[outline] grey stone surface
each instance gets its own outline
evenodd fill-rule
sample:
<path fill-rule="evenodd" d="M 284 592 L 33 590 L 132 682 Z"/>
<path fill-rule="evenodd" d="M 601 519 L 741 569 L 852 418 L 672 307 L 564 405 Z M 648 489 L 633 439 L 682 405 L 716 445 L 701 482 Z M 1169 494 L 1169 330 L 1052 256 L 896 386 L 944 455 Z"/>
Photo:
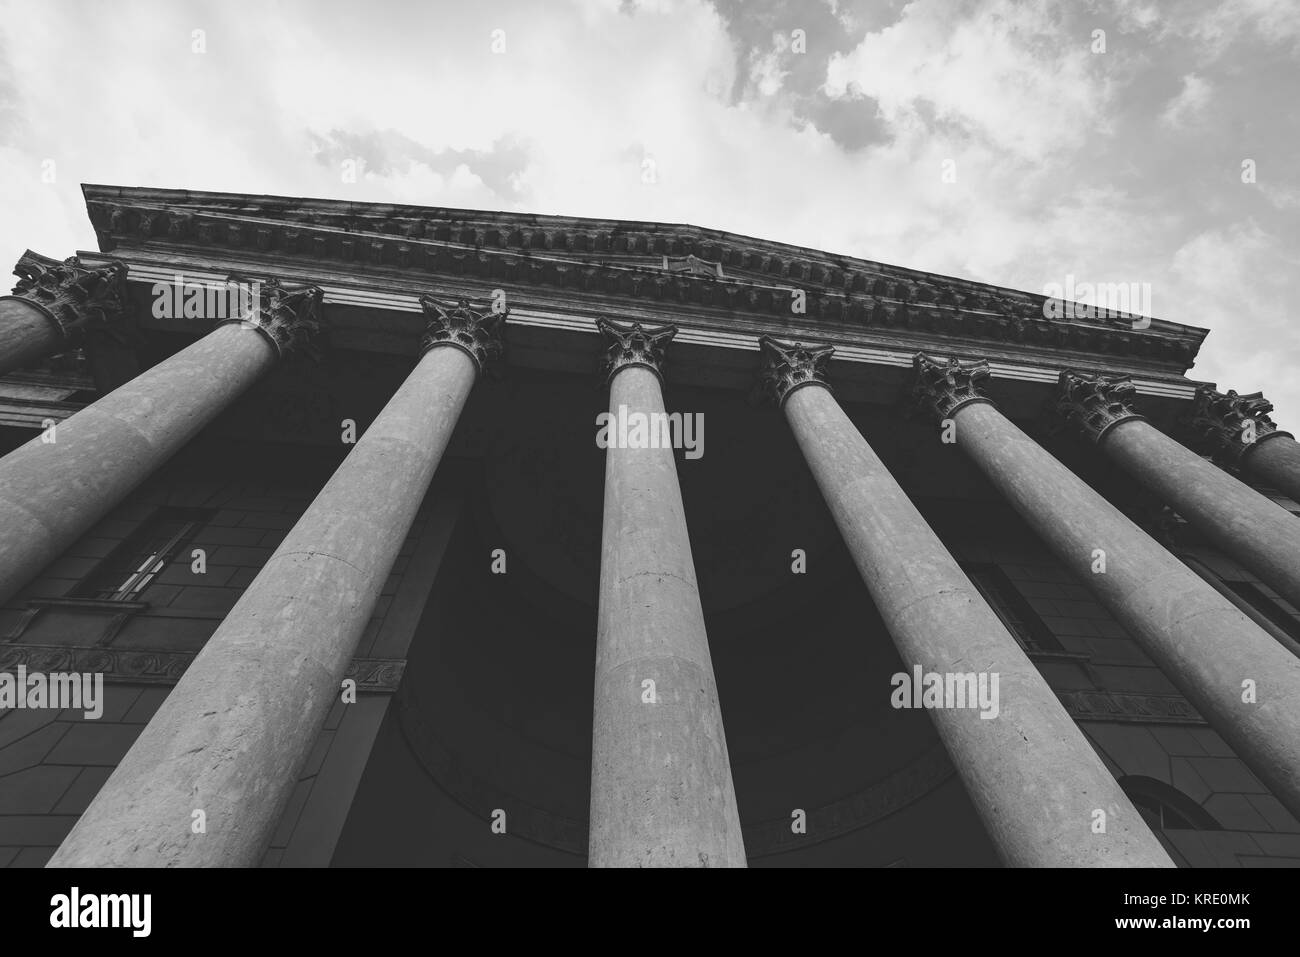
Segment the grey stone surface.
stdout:
<path fill-rule="evenodd" d="M 25 367 L 58 350 L 65 343 L 56 324 L 38 308 L 20 299 L 6 297 L 0 299 L 0 375 Z"/>
<path fill-rule="evenodd" d="M 49 866 L 254 866 L 259 862 L 333 702 L 338 698 L 341 680 L 448 441 L 477 374 L 473 359 L 459 348 L 433 348 L 420 361 L 200 653 L 53 858 Z M 206 812 L 206 833 L 195 834 L 190 827 L 194 810 Z"/>
<path fill-rule="evenodd" d="M 52 443 L 39 436 L 0 459 L 0 547 L 0 602 L 6 601 L 15 591 L 56 558 L 274 364 L 277 355 L 260 333 L 244 325 L 225 325 L 57 425 Z"/>
<path fill-rule="evenodd" d="M 827 389 L 812 385 L 792 391 L 785 403 L 784 412 L 840 531 L 907 667 L 920 664 L 926 671 L 999 673 L 1000 715 L 989 721 L 971 708 L 935 708 L 930 714 L 973 802 L 1005 863 L 1015 866 L 1172 866 L 1171 860 L 1024 652 L 979 594 Z M 1097 808 L 1107 813 L 1106 833 L 1091 833 L 1090 823 Z"/>
<path fill-rule="evenodd" d="M 1102 452 L 1158 495 L 1211 540 L 1295 604 L 1300 605 L 1300 520 L 1288 511 L 1145 422 L 1132 419 L 1111 429 L 1101 443 Z M 1247 461 L 1267 452 L 1269 445 L 1281 445 L 1292 440 L 1277 438 L 1268 440 L 1248 457 Z"/>
<path fill-rule="evenodd" d="M 746 860 L 719 703 L 672 448 L 609 448 L 606 453 L 604 515 L 596 660 L 589 849 L 589 866 L 746 866 Z M 640 365 L 621 367 L 610 384 L 610 409 L 625 405 L 632 412 L 664 412 L 661 389 L 655 373 Z M 654 681 L 655 704 L 643 701 L 645 681 Z"/>
<path fill-rule="evenodd" d="M 1300 811 L 1300 661 L 1256 626 L 1251 620 L 1003 416 L 992 404 L 971 404 L 955 412 L 957 443 L 1077 577 L 1091 583 L 1093 590 L 1171 680 L 1249 765 L 1293 811 Z M 1149 434 L 1156 437 L 1155 448 L 1174 443 L 1135 419 L 1113 427 L 1104 441 L 1108 447 L 1128 434 L 1138 437 L 1137 459 L 1149 465 L 1140 450 Z M 1292 516 L 1179 446 L 1180 452 L 1300 526 Z M 1193 485 L 1196 479 L 1180 466 L 1182 455 L 1169 455 L 1165 465 L 1172 470 L 1166 485 Z M 1243 702 L 1243 681 L 1256 681 L 1258 703 Z M 1097 549 L 1105 554 L 1105 573 L 1094 573 Z M 1140 669 L 1128 669 L 1135 679 Z"/>
<path fill-rule="evenodd" d="M 1282 492 L 1295 501 L 1300 502 L 1300 444 L 1293 439 L 1283 436 L 1273 436 L 1245 455 L 1242 466 L 1247 475 Z"/>

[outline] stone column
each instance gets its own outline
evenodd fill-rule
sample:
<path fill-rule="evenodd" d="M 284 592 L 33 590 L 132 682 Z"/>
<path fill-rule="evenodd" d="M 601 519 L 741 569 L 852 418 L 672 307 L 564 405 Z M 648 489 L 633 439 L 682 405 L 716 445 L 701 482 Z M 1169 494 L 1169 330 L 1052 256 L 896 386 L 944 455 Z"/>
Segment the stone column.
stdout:
<path fill-rule="evenodd" d="M 259 307 L 244 318 L 229 322 L 0 459 L 0 599 L 2 603 L 60 554 L 272 367 L 281 355 L 311 339 L 322 293 L 315 287 L 288 289 L 271 280 L 262 285 Z"/>
<path fill-rule="evenodd" d="M 918 354 L 916 397 L 937 419 L 951 422 L 956 443 L 1070 570 L 1093 591 L 1165 673 L 1284 804 L 1300 815 L 1300 661 L 1266 634 L 1243 613 L 1007 419 L 977 389 L 977 382 L 989 375 L 985 362 L 963 367 L 955 360 L 940 364 Z M 1103 409 L 1090 420 L 1097 428 L 1107 428 Z"/>
<path fill-rule="evenodd" d="M 120 263 L 92 269 L 83 266 L 75 255 L 61 262 L 27 250 L 15 265 L 14 274 L 20 278 L 11 295 L 0 297 L 0 376 L 34 363 L 46 356 L 74 348 L 81 342 L 86 329 L 105 326 L 121 316 L 126 306 L 126 267 Z"/>
<path fill-rule="evenodd" d="M 658 417 L 665 414 L 660 378 L 665 349 L 677 328 L 629 326 L 601 320 L 597 326 L 609 342 L 604 369 L 611 393 L 606 464 L 595 681 L 589 849 L 589 867 L 745 867 L 746 860 L 721 715 L 672 448 L 648 445 Z M 620 423 L 629 425 L 627 446 L 622 445 Z"/>
<path fill-rule="evenodd" d="M 1151 426 L 1130 407 L 1135 388 L 1128 379 L 1063 372 L 1060 378 L 1058 413 L 1097 445 L 1105 456 L 1154 492 L 1217 545 L 1255 573 L 1295 605 L 1300 608 L 1300 521 L 1286 510 Z"/>
<path fill-rule="evenodd" d="M 1191 430 L 1199 441 L 1197 450 L 1213 456 L 1218 463 L 1230 471 L 1240 470 L 1249 478 L 1276 489 L 1300 503 L 1300 446 L 1291 433 L 1279 430 L 1267 414 L 1274 408 L 1260 393 L 1240 395 L 1231 389 L 1225 394 L 1203 385 L 1198 388 L 1190 422 Z"/>
<path fill-rule="evenodd" d="M 764 338 L 764 385 L 782 409 L 909 675 L 918 665 L 924 673 L 986 675 L 989 689 L 997 674 L 997 711 L 968 706 L 934 708 L 930 715 L 1000 856 L 1009 866 L 1173 866 L 1171 860 L 1023 650 L 983 599 L 834 398 L 823 376 L 833 350 L 827 346 L 811 348 Z M 868 693 L 891 694 L 883 684 Z M 1094 832 L 1094 823 L 1103 821 L 1104 832 Z"/>
<path fill-rule="evenodd" d="M 501 354 L 504 314 L 474 311 L 464 299 L 454 308 L 427 297 L 420 301 L 431 315 L 420 361 L 214 633 L 51 860 L 50 866 L 255 866 L 258 862 L 340 689 L 342 679 L 481 367 Z M 191 825 L 196 811 L 204 811 L 206 833 L 195 834 Z"/>

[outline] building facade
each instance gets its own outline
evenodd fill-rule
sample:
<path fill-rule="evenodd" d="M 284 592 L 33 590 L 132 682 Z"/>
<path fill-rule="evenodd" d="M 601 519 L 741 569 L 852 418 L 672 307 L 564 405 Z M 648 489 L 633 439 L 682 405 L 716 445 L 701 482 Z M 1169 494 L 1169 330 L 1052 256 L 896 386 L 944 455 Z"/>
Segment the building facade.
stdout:
<path fill-rule="evenodd" d="M 473 866 L 1294 866 L 1300 859 L 1300 451 L 1260 395 L 1220 391 L 1187 375 L 1207 330 L 1047 301 L 1042 296 L 689 226 L 155 189 L 85 186 L 99 248 L 66 260 L 24 255 L 13 295 L 0 298 L 0 659 L 0 829 L 0 865 Z M 56 697 L 60 675 L 103 679 L 94 702 Z"/>

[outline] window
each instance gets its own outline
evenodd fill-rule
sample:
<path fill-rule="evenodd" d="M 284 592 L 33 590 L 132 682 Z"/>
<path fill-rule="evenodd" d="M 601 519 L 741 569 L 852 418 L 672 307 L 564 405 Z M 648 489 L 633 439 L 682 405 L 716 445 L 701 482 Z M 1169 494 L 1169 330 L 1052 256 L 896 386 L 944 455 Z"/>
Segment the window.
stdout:
<path fill-rule="evenodd" d="M 1249 582 L 1223 580 L 1223 584 L 1240 597 L 1282 631 L 1296 641 L 1300 643 L 1300 622 L 1254 584 Z"/>
<path fill-rule="evenodd" d="M 1152 829 L 1218 830 L 1223 828 L 1207 811 L 1178 789 L 1155 779 L 1138 775 L 1132 775 L 1119 778 L 1118 783 Z"/>
<path fill-rule="evenodd" d="M 163 570 L 184 548 L 212 514 L 209 510 L 173 508 L 164 508 L 149 518 L 93 571 L 78 589 L 76 597 L 110 601 L 136 601 Z"/>
<path fill-rule="evenodd" d="M 986 601 L 1026 651 L 1049 652 L 1062 652 L 1063 648 L 1054 635 L 999 566 L 992 564 L 972 564 L 962 563 L 961 566 Z"/>

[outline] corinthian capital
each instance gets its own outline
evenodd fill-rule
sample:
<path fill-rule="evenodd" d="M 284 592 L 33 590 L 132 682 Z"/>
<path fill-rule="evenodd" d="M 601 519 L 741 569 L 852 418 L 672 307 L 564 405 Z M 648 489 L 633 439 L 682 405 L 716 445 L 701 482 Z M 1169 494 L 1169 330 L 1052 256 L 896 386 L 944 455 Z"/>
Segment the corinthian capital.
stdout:
<path fill-rule="evenodd" d="M 978 391 L 979 383 L 991 376 L 987 362 L 982 360 L 964 366 L 955 357 L 941 363 L 919 352 L 914 356 L 915 382 L 913 388 L 913 395 L 917 405 L 933 414 L 940 421 L 948 418 L 960 408 L 975 403 L 993 403 Z"/>
<path fill-rule="evenodd" d="M 87 329 L 105 327 L 123 315 L 127 302 L 126 279 L 127 269 L 121 262 L 114 262 L 104 267 L 90 268 L 83 265 L 77 256 L 72 256 L 61 262 L 27 250 L 20 258 L 14 268 L 14 274 L 20 278 L 12 293 L 12 297 L 23 299 L 41 310 L 57 328 L 66 343 L 75 346 Z"/>
<path fill-rule="evenodd" d="M 762 393 L 781 407 L 793 391 L 805 386 L 814 385 L 830 389 L 826 379 L 826 370 L 834 351 L 833 347 L 824 345 L 806 347 L 800 342 L 786 342 L 766 336 L 760 338 L 760 349 L 763 361 L 759 382 Z"/>
<path fill-rule="evenodd" d="M 601 371 L 606 384 L 622 369 L 633 366 L 647 368 L 662 380 L 667 345 L 676 334 L 679 328 L 672 324 L 645 326 L 638 322 L 627 324 L 619 323 L 601 317 L 596 321 L 597 328 L 608 344 L 603 357 Z"/>
<path fill-rule="evenodd" d="M 1057 415 L 1066 424 L 1072 426 L 1098 444 L 1111 428 L 1126 421 L 1145 419 L 1132 409 L 1130 404 L 1136 392 L 1136 388 L 1129 378 L 1077 373 L 1067 370 L 1060 372 L 1058 383 Z"/>
<path fill-rule="evenodd" d="M 436 347 L 450 345 L 470 354 L 481 374 L 504 355 L 504 328 L 508 310 L 494 311 L 490 307 L 482 310 L 474 308 L 467 299 L 461 298 L 453 302 L 424 295 L 419 301 L 424 310 L 427 322 L 426 330 L 421 340 L 421 355 Z"/>
<path fill-rule="evenodd" d="M 239 322 L 252 326 L 264 335 L 282 359 L 293 353 L 301 353 L 313 357 L 317 356 L 317 343 L 322 331 L 321 308 L 323 291 L 315 285 L 285 286 L 278 279 L 250 280 L 232 275 L 228 281 L 240 287 L 246 286 L 253 290 L 249 297 L 257 306 L 226 322 Z"/>
<path fill-rule="evenodd" d="M 1211 455 L 1222 465 L 1233 467 L 1239 466 L 1246 453 L 1266 439 L 1277 437 L 1292 437 L 1290 433 L 1279 430 L 1268 416 L 1274 406 L 1259 393 L 1242 395 L 1232 390 L 1222 394 L 1206 384 L 1198 387 L 1189 424 L 1199 451 Z"/>

